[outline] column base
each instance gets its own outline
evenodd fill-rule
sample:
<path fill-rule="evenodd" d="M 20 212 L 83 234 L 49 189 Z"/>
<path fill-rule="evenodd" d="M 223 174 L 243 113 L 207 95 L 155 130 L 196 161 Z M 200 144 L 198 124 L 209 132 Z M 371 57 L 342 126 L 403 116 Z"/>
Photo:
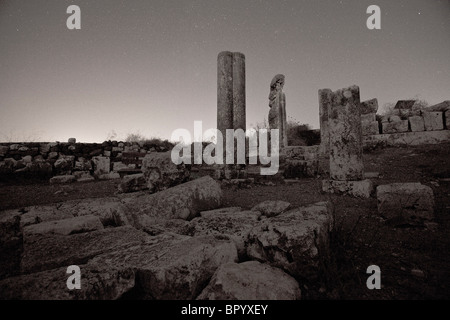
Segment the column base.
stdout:
<path fill-rule="evenodd" d="M 326 179 L 322 181 L 322 190 L 327 193 L 346 194 L 354 197 L 365 198 L 369 198 L 374 190 L 374 186 L 371 180 L 367 179 L 358 181 L 342 181 Z"/>

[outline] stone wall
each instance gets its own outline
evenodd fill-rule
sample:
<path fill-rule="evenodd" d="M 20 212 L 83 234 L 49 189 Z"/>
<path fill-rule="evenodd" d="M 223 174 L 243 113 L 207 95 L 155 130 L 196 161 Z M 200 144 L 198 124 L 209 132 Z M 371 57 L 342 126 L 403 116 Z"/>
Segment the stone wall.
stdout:
<path fill-rule="evenodd" d="M 398 108 L 393 110 L 392 114 L 384 116 L 376 116 L 377 108 L 365 108 L 364 106 L 367 102 L 361 103 L 362 108 L 361 120 L 365 147 L 373 147 L 378 145 L 391 146 L 411 145 L 434 144 L 444 142 L 450 140 L 450 100 L 426 108 L 421 110 L 416 110 L 412 107 L 407 109 Z M 376 98 L 368 101 L 376 102 Z"/>
<path fill-rule="evenodd" d="M 411 132 L 450 130 L 450 101 L 445 101 L 441 103 L 422 110 L 404 109 L 394 109 L 393 113 L 389 115 L 381 117 L 377 120 L 376 112 L 377 108 L 361 114 L 361 121 L 364 136 L 367 136 L 381 134 L 389 134 Z M 363 106 L 361 111 L 367 110 Z M 362 102 L 361 106 L 368 102 Z"/>
<path fill-rule="evenodd" d="M 145 153 L 169 151 L 168 147 L 143 143 L 138 143 L 110 141 L 106 141 L 102 143 L 62 143 L 58 142 L 44 143 L 0 143 L 0 178 L 21 176 L 28 177 L 46 178 L 55 176 L 74 175 L 76 180 L 83 181 L 97 179 L 101 179 L 118 178 L 117 172 L 121 169 L 131 169 L 136 167 L 136 164 L 125 165 L 122 161 L 122 154 L 125 152 L 134 152 Z"/>

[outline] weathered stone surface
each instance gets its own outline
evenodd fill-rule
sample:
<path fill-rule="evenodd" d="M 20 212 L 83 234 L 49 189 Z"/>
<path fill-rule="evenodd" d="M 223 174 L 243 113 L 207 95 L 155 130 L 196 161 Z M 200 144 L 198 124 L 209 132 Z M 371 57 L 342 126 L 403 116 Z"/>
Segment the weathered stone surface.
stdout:
<path fill-rule="evenodd" d="M 401 121 L 389 122 L 383 122 L 382 125 L 382 133 L 386 134 L 387 133 L 393 133 L 408 132 L 408 120 L 399 120 Z"/>
<path fill-rule="evenodd" d="M 76 170 L 83 171 L 89 171 L 92 169 L 92 165 L 91 161 L 86 159 L 82 157 L 79 157 L 75 163 L 74 169 Z"/>
<path fill-rule="evenodd" d="M 125 164 L 121 162 L 115 162 L 111 163 L 113 164 L 113 171 L 117 172 L 118 171 L 122 169 L 129 169 L 129 167 Z"/>
<path fill-rule="evenodd" d="M 174 164 L 171 158 L 171 152 L 165 152 L 163 153 L 151 153 L 146 155 L 143 160 L 141 169 L 147 182 L 147 186 L 150 192 L 157 192 L 187 181 L 190 175 L 190 169 L 183 163 L 178 165 Z"/>
<path fill-rule="evenodd" d="M 366 114 L 361 114 L 361 121 L 364 122 L 372 122 L 376 121 L 376 113 L 368 113 Z"/>
<path fill-rule="evenodd" d="M 209 210 L 215 209 L 221 206 L 222 198 L 222 191 L 218 182 L 208 176 L 207 176 L 182 184 L 154 194 L 142 193 L 136 195 L 132 194 L 121 201 L 124 203 L 123 210 L 130 221 L 135 221 L 138 217 L 138 221 L 144 215 L 148 217 L 147 222 L 153 219 L 158 220 L 162 218 L 167 219 L 178 219 L 189 220 L 195 217 L 199 212 Z M 135 227 L 140 227 L 136 224 Z"/>
<path fill-rule="evenodd" d="M 222 134 L 225 139 L 226 134 L 226 129 L 232 129 L 234 124 L 233 123 L 233 53 L 228 51 L 219 52 L 217 66 L 218 79 L 217 82 L 217 128 Z"/>
<path fill-rule="evenodd" d="M 250 230 L 257 224 L 260 213 L 253 211 L 235 211 L 225 212 L 202 212 L 201 217 L 196 218 L 191 221 L 190 222 L 186 229 L 185 234 L 192 236 L 209 235 L 219 236 L 222 238 L 226 238 L 232 240 L 236 246 L 240 257 L 244 257 L 246 252 L 245 243 L 247 240 Z"/>
<path fill-rule="evenodd" d="M 400 122 L 402 120 L 400 116 L 396 115 L 390 115 L 387 118 L 389 123 L 390 122 Z"/>
<path fill-rule="evenodd" d="M 89 259 L 106 252 L 119 250 L 124 247 L 131 244 L 137 244 L 143 241 L 149 236 L 143 232 L 135 229 L 129 226 L 125 226 L 71 235 L 47 234 L 31 234 L 24 239 L 24 250 L 21 265 L 21 271 L 24 273 L 32 273 L 60 267 L 64 266 L 85 264 Z"/>
<path fill-rule="evenodd" d="M 445 119 L 446 129 L 450 130 L 450 110 L 449 110 L 445 112 Z"/>
<path fill-rule="evenodd" d="M 123 177 L 118 187 L 118 191 L 122 193 L 127 193 L 131 192 L 140 191 L 147 189 L 147 182 L 144 176 L 144 174 L 134 174 L 132 175 L 128 175 Z"/>
<path fill-rule="evenodd" d="M 410 132 L 390 134 L 384 134 L 368 136 L 364 136 L 364 147 L 373 147 L 381 144 L 387 146 L 412 146 L 428 144 L 436 144 L 448 141 L 450 140 L 450 130 L 442 130 L 438 131 Z"/>
<path fill-rule="evenodd" d="M 246 88 L 245 83 L 246 79 L 245 60 L 245 55 L 238 52 L 233 52 L 233 75 L 232 73 L 233 80 L 233 127 L 235 130 L 238 129 L 246 130 Z"/>
<path fill-rule="evenodd" d="M 115 226 L 128 224 L 121 211 L 119 210 L 121 203 L 119 199 L 115 197 L 107 197 L 103 198 L 90 198 L 78 200 L 71 200 L 60 203 L 50 208 L 60 214 L 64 214 L 67 216 L 80 216 L 93 215 L 99 217 L 101 222 L 104 226 L 113 225 Z M 35 212 L 39 212 L 42 207 L 35 207 Z"/>
<path fill-rule="evenodd" d="M 74 156 L 59 155 L 59 158 L 54 162 L 55 173 L 59 175 L 71 174 L 74 162 Z"/>
<path fill-rule="evenodd" d="M 412 116 L 407 120 L 409 120 L 409 124 L 412 132 L 420 132 L 425 131 L 424 120 L 422 116 Z"/>
<path fill-rule="evenodd" d="M 324 192 L 331 193 L 345 194 L 356 197 L 365 198 L 369 198 L 374 191 L 374 187 L 372 181 L 368 179 L 356 181 L 348 181 L 326 180 L 326 179 L 322 181 L 322 189 Z"/>
<path fill-rule="evenodd" d="M 351 86 L 332 93 L 332 102 L 329 114 L 330 154 L 330 178 L 336 180 L 358 180 L 362 179 L 364 170 L 362 156 L 362 133 L 360 111 L 360 99 L 358 86 Z"/>
<path fill-rule="evenodd" d="M 261 223 L 254 227 L 250 233 L 247 248 L 247 253 L 249 257 L 260 261 L 267 261 L 276 265 L 284 269 L 293 275 L 306 278 L 314 278 L 317 274 L 317 268 L 319 260 L 319 251 L 327 247 L 329 243 L 328 235 L 333 225 L 332 208 L 330 203 L 325 202 L 321 202 L 308 206 L 297 208 L 268 219 L 262 220 Z"/>
<path fill-rule="evenodd" d="M 389 223 L 396 225 L 408 224 L 417 225 L 417 224 L 422 225 L 424 221 L 434 219 L 434 197 L 432 189 L 430 187 L 417 183 L 392 183 L 394 184 L 381 185 L 377 187 L 377 191 L 378 211 L 380 215 L 387 219 Z"/>
<path fill-rule="evenodd" d="M 370 135 L 374 135 L 379 134 L 379 125 L 377 121 L 369 122 L 365 122 L 364 120 L 361 124 L 362 128 L 362 132 L 363 136 Z"/>
<path fill-rule="evenodd" d="M 11 300 L 112 300 L 120 298 L 122 295 L 134 287 L 135 283 L 135 276 L 134 272 L 131 268 L 127 269 L 123 268 L 119 270 L 112 265 L 101 266 L 79 265 L 82 277 L 80 290 L 69 290 L 66 284 L 67 280 L 70 275 L 66 273 L 68 265 L 63 267 L 35 273 L 13 277 L 0 281 L 0 299 Z"/>
<path fill-rule="evenodd" d="M 226 263 L 237 261 L 237 254 L 235 245 L 229 241 L 217 239 L 211 236 L 207 237 L 195 237 L 177 236 L 164 240 L 168 236 L 164 234 L 150 239 L 145 243 L 128 247 L 123 250 L 117 250 L 94 258 L 89 264 L 94 266 L 113 265 L 117 268 L 127 268 L 132 267 L 136 272 L 136 281 L 143 294 L 148 298 L 153 299 L 187 300 L 195 298 L 207 284 L 219 266 Z"/>
<path fill-rule="evenodd" d="M 70 183 L 76 181 L 76 177 L 73 175 L 62 175 L 60 176 L 55 176 L 50 179 L 50 184 L 63 184 Z"/>
<path fill-rule="evenodd" d="M 50 221 L 40 223 L 31 225 L 24 228 L 23 231 L 24 239 L 31 235 L 38 234 L 54 234 L 67 235 L 86 232 L 92 231 L 99 230 L 103 229 L 103 225 L 98 217 L 91 215 L 87 215 L 85 216 L 75 217 L 67 219 Z"/>
<path fill-rule="evenodd" d="M 33 159 L 34 158 L 30 155 L 26 155 L 28 156 L 24 156 L 22 159 L 22 161 L 26 164 L 31 163 Z"/>
<path fill-rule="evenodd" d="M 298 284 L 295 279 L 285 273 L 281 270 L 256 261 L 249 261 L 240 264 L 234 263 L 228 263 L 220 266 L 207 286 L 197 298 L 199 300 L 299 300 L 301 297 L 301 292 Z"/>
<path fill-rule="evenodd" d="M 89 171 L 75 171 L 73 174 L 78 182 L 82 182 L 93 181 L 96 179 L 92 176 L 91 175 Z"/>
<path fill-rule="evenodd" d="M 214 215 L 224 213 L 230 213 L 242 211 L 242 208 L 240 207 L 227 207 L 225 208 L 221 208 L 210 210 L 200 212 L 200 216 L 205 217 L 212 215 Z"/>
<path fill-rule="evenodd" d="M 446 100 L 438 104 L 431 106 L 426 109 L 429 111 L 436 111 L 445 112 L 450 110 L 450 100 Z"/>
<path fill-rule="evenodd" d="M 318 170 L 320 174 L 329 174 L 329 152 L 330 148 L 329 127 L 328 120 L 332 97 L 332 91 L 329 89 L 320 89 L 319 92 L 319 113 L 320 125 L 321 143 L 318 152 L 319 163 L 318 164 Z"/>
<path fill-rule="evenodd" d="M 289 202 L 278 200 L 274 201 L 270 200 L 268 200 L 254 206 L 251 210 L 254 211 L 258 211 L 263 215 L 267 217 L 272 217 L 280 214 L 286 211 L 291 205 Z"/>
<path fill-rule="evenodd" d="M 374 99 L 368 100 L 360 103 L 360 112 L 362 115 L 369 114 L 371 113 L 376 114 L 378 110 L 378 101 L 375 97 Z"/>
<path fill-rule="evenodd" d="M 58 158 L 59 155 L 58 152 L 50 152 L 48 155 L 47 159 L 54 159 Z"/>
<path fill-rule="evenodd" d="M 413 107 L 417 100 L 399 100 L 394 107 L 394 109 L 412 110 Z"/>
<path fill-rule="evenodd" d="M 96 156 L 92 158 L 92 160 L 94 167 L 94 175 L 95 177 L 99 177 L 101 175 L 108 174 L 110 171 L 110 157 Z"/>
<path fill-rule="evenodd" d="M 283 147 L 287 146 L 287 132 L 286 125 L 287 127 L 286 116 L 286 100 L 285 95 L 282 91 L 285 83 L 285 76 L 281 74 L 277 74 L 272 80 L 270 84 L 269 105 L 270 108 L 268 118 L 269 125 L 270 129 L 279 129 L 279 146 Z"/>
<path fill-rule="evenodd" d="M 443 116 L 442 112 L 423 112 L 422 114 L 424 121 L 425 130 L 427 131 L 442 130 L 444 129 L 443 120 Z"/>

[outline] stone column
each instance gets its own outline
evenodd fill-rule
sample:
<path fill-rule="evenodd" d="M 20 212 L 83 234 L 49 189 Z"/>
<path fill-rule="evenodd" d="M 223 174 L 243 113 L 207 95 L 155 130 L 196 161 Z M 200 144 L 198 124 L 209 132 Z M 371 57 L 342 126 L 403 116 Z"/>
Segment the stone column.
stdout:
<path fill-rule="evenodd" d="M 337 91 L 332 94 L 332 102 L 329 110 L 328 119 L 330 143 L 330 178 L 333 180 L 362 180 L 364 172 L 362 156 L 362 134 L 360 108 L 360 95 L 358 86 L 352 86 Z"/>
<path fill-rule="evenodd" d="M 241 129 L 246 130 L 246 91 L 245 82 L 246 78 L 245 69 L 245 55 L 236 51 L 233 55 L 233 68 L 232 72 L 233 92 L 233 129 Z"/>
<path fill-rule="evenodd" d="M 226 137 L 226 129 L 233 129 L 233 53 L 226 51 L 223 52 L 219 53 L 218 58 L 217 71 L 218 69 L 217 96 L 217 129 L 221 131 L 224 138 Z"/>
<path fill-rule="evenodd" d="M 320 127 L 321 143 L 319 149 L 319 156 L 318 154 L 319 162 L 319 174 L 329 174 L 329 165 L 330 139 L 329 132 L 328 117 L 330 106 L 331 106 L 332 92 L 330 89 L 322 89 L 318 91 L 319 101 L 319 107 Z"/>

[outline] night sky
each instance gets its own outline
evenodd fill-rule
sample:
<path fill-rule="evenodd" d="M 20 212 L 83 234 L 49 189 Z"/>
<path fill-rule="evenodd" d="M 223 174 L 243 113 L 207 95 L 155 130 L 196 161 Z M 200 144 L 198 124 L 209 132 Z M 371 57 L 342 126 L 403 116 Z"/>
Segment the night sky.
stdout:
<path fill-rule="evenodd" d="M 128 133 L 139 133 L 147 137 L 170 138 L 172 131 L 180 127 L 193 131 L 194 120 L 203 120 L 203 130 L 216 127 L 217 97 L 217 54 L 222 51 L 242 52 L 246 55 L 247 127 L 267 119 L 269 86 L 274 75 L 281 73 L 286 75 L 287 118 L 319 128 L 318 90 L 325 87 L 335 90 L 354 84 L 360 86 L 362 100 L 377 98 L 381 107 L 388 102 L 417 97 L 433 104 L 450 99 L 450 0 L 370 0 L 338 1 L 288 0 L 284 1 L 230 0 L 127 0 L 66 1 L 62 0 L 0 0 L 0 141 L 64 141 L 73 136 L 80 142 L 101 142 L 109 138 L 124 139 Z M 381 30 L 370 30 L 366 28 L 367 6 L 375 4 L 381 8 Z M 71 3 L 81 7 L 81 30 L 68 30 L 66 9 Z"/>

